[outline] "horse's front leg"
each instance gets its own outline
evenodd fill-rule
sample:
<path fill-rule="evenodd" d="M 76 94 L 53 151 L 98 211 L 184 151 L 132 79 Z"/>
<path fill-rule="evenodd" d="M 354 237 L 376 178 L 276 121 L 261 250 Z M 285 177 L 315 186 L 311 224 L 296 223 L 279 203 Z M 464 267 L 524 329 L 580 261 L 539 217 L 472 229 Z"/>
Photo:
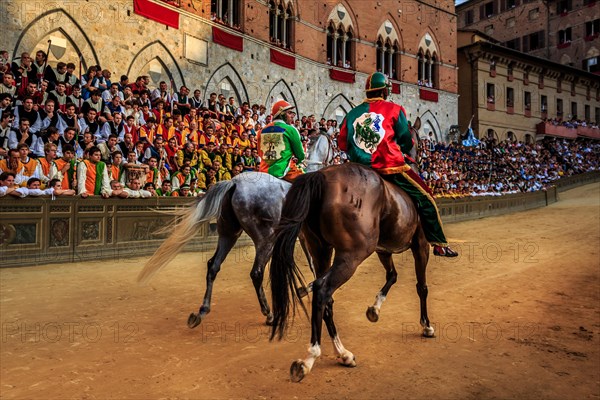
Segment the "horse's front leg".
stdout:
<path fill-rule="evenodd" d="M 330 336 L 333 344 L 334 350 L 338 358 L 338 361 L 341 365 L 349 367 L 356 367 L 355 356 L 344 347 L 337 333 L 333 318 L 333 298 L 325 308 L 323 317 Z"/>
<path fill-rule="evenodd" d="M 430 247 L 424 235 L 422 228 L 419 228 L 416 233 L 411 248 L 415 262 L 415 270 L 417 281 L 416 288 L 420 301 L 420 323 L 423 329 L 423 336 L 428 337 L 434 337 L 435 333 L 434 328 L 431 326 L 427 311 L 427 302 L 428 290 L 426 278 L 426 272 L 429 256 Z"/>
<path fill-rule="evenodd" d="M 386 283 L 377 295 L 374 305 L 368 307 L 366 314 L 369 321 L 374 322 L 378 321 L 380 309 L 386 298 L 388 292 L 393 284 L 395 284 L 397 280 L 397 273 L 393 261 L 391 253 L 377 252 L 379 258 L 386 271 Z"/>

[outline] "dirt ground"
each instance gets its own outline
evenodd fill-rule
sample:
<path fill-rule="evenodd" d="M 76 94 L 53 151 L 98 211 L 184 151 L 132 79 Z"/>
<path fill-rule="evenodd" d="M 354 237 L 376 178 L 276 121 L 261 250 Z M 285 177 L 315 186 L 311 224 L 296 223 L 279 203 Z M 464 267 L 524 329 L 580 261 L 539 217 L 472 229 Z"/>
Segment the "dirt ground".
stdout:
<path fill-rule="evenodd" d="M 412 398 L 466 399 L 509 398 L 600 398 L 600 185 L 594 184 L 564 192 L 557 203 L 546 208 L 499 217 L 448 225 L 445 229 L 461 255 L 458 259 L 432 259 L 428 269 L 429 315 L 436 329 L 436 337 L 428 340 L 420 335 L 418 299 L 410 254 L 395 256 L 399 277 L 382 308 L 379 323 L 369 323 L 364 314 L 386 277 L 375 255 L 362 265 L 352 279 L 335 294 L 335 317 L 343 344 L 356 355 L 357 368 L 349 369 L 337 365 L 332 347 L 324 329 L 323 353 L 312 372 L 299 384 L 290 382 L 288 374 L 291 361 L 305 356 L 310 334 L 308 321 L 300 315 L 285 341 L 270 343 L 249 276 L 253 249 L 233 250 L 216 281 L 211 315 L 194 331 L 186 326 L 188 314 L 198 309 L 204 290 L 205 263 L 210 254 L 182 253 L 146 287 L 137 287 L 134 279 L 147 258 L 112 260 L 66 265 L 54 265 L 0 270 L 0 314 L 2 330 L 0 354 L 0 398 L 88 399 L 229 398 L 338 398 L 361 399 Z"/>

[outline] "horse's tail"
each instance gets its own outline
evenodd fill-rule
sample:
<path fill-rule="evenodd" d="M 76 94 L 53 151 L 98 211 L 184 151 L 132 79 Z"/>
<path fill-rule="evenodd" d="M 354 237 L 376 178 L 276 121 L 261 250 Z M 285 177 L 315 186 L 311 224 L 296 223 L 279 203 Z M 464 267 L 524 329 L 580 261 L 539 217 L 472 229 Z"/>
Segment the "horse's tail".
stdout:
<path fill-rule="evenodd" d="M 271 341 L 277 334 L 280 341 L 287 329 L 290 307 L 294 314 L 299 301 L 306 315 L 306 310 L 296 291 L 297 284 L 304 286 L 302 274 L 294 260 L 294 253 L 295 243 L 301 229 L 302 224 L 321 201 L 322 191 L 325 184 L 325 176 L 320 172 L 316 172 L 299 176 L 294 182 L 287 195 L 283 207 L 280 223 L 276 233 L 276 239 L 270 269 L 270 275 L 274 321 L 272 326 Z"/>
<path fill-rule="evenodd" d="M 178 221 L 174 228 L 167 226 L 159 232 L 172 232 L 168 238 L 164 241 L 154 254 L 147 262 L 137 278 L 138 284 L 145 284 L 159 271 L 166 266 L 193 237 L 199 228 L 200 223 L 216 218 L 220 215 L 221 206 L 223 198 L 235 187 L 235 183 L 231 181 L 221 181 L 209 189 L 203 198 L 200 199 L 195 206 L 190 206 L 179 214 Z"/>

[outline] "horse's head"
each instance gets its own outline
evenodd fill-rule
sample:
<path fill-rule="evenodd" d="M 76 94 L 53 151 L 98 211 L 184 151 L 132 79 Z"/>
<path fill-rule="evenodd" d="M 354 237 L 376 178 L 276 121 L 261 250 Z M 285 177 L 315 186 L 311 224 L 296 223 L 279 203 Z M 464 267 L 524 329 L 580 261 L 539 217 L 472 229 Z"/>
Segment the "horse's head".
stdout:
<path fill-rule="evenodd" d="M 321 133 L 311 138 L 308 146 L 306 158 L 304 162 L 307 165 L 306 172 L 314 172 L 327 166 L 332 164 L 335 153 L 332 139 L 325 133 Z"/>
<path fill-rule="evenodd" d="M 418 169 L 420 162 L 419 143 L 420 141 L 418 131 L 421 126 L 421 122 L 420 117 L 417 117 L 415 121 L 412 125 L 409 122 L 409 129 L 411 136 L 413 140 L 413 146 L 410 151 L 408 155 L 410 159 L 406 158 L 413 169 Z"/>

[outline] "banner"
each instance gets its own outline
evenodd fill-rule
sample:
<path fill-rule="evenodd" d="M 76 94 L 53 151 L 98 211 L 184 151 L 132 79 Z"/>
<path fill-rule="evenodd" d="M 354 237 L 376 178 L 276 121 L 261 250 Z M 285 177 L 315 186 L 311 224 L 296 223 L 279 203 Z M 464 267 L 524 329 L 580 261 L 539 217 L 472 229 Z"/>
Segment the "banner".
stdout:
<path fill-rule="evenodd" d="M 348 71 L 348 72 L 334 69 L 330 69 L 330 77 L 331 79 L 347 83 L 355 83 L 355 73 L 353 72 Z"/>
<path fill-rule="evenodd" d="M 212 30 L 213 38 L 213 42 L 238 51 L 243 52 L 243 37 L 232 34 L 213 26 Z"/>
<path fill-rule="evenodd" d="M 134 0 L 134 12 L 137 14 L 160 23 L 174 28 L 179 30 L 179 13 L 157 4 L 153 3 L 148 0 Z"/>
<path fill-rule="evenodd" d="M 290 69 L 295 70 L 296 63 L 296 59 L 293 55 L 289 55 L 278 51 L 274 49 L 270 49 L 270 61 L 276 64 Z"/>

